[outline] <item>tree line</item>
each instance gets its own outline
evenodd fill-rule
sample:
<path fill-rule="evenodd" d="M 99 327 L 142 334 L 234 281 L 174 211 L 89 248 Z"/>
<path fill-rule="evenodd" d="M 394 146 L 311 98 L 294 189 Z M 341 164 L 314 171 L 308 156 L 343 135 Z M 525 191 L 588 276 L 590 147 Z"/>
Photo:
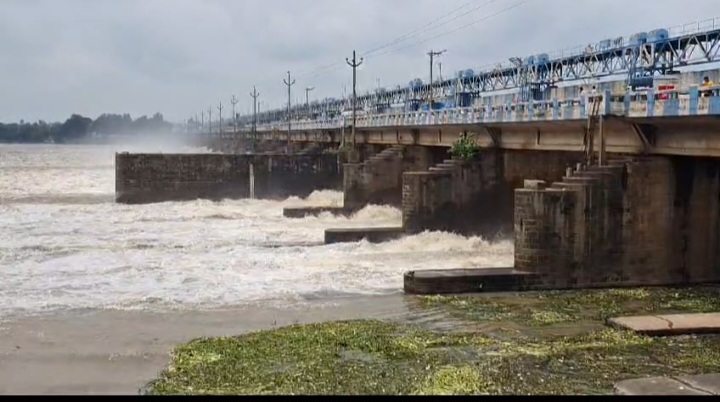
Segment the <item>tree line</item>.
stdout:
<path fill-rule="evenodd" d="M 75 113 L 63 123 L 49 123 L 41 120 L 33 123 L 21 121 L 18 123 L 0 124 L 0 143 L 67 143 L 80 142 L 90 137 L 125 136 L 173 130 L 173 124 L 165 121 L 162 114 L 157 113 L 151 117 L 144 116 L 134 119 L 128 114 L 104 114 L 93 120 Z"/>

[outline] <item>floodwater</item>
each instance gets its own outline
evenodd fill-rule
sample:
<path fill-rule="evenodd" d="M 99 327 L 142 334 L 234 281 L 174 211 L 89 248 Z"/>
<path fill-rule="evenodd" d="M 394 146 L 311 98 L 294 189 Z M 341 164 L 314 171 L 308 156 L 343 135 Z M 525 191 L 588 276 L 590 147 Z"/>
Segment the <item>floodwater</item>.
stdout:
<path fill-rule="evenodd" d="M 512 266 L 514 249 L 511 242 L 492 244 L 478 238 L 467 238 L 444 233 L 426 233 L 379 245 L 364 243 L 322 245 L 324 228 L 398 226 L 402 216 L 396 208 L 369 206 L 351 218 L 324 216 L 295 220 L 282 218 L 282 207 L 342 205 L 341 192 L 318 191 L 305 200 L 293 198 L 280 202 L 246 200 L 215 203 L 204 201 L 133 206 L 114 204 L 114 152 L 207 152 L 164 145 L 160 147 L 25 145 L 0 145 L 0 394 L 21 393 L 132 394 L 166 365 L 168 352 L 175 344 L 201 336 L 229 335 L 295 323 L 335 319 L 411 317 L 412 313 L 402 295 L 402 274 L 409 270 Z"/>

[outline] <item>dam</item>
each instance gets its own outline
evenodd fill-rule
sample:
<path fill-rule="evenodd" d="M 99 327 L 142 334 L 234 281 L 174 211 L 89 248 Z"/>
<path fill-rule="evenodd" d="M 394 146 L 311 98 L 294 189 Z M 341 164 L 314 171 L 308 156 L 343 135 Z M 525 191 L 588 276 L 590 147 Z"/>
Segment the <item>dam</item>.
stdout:
<path fill-rule="evenodd" d="M 498 235 L 515 240 L 515 267 L 494 271 L 407 272 L 404 289 L 409 293 L 447 293 L 498 290 L 564 289 L 717 283 L 720 279 L 720 159 L 720 120 L 720 70 L 715 66 L 720 52 L 720 23 L 710 26 L 682 32 L 660 29 L 602 41 L 576 53 L 559 55 L 539 54 L 512 61 L 512 65 L 481 72 L 466 70 L 445 81 L 425 83 L 417 79 L 395 89 L 384 89 L 349 100 L 333 99 L 239 118 L 240 127 L 221 127 L 215 132 L 198 131 L 198 140 L 218 153 L 211 155 L 116 155 L 116 199 L 123 203 L 195 198 L 229 198 L 303 196 L 324 188 L 344 191 L 343 206 L 284 210 L 287 217 L 299 217 L 328 212 L 349 215 L 368 205 L 390 205 L 402 210 L 402 224 L 395 227 L 364 229 L 329 228 L 324 236 L 327 243 L 353 242 L 365 239 L 375 243 L 432 230 L 487 237 Z M 343 111 L 348 108 L 367 111 L 351 121 Z"/>

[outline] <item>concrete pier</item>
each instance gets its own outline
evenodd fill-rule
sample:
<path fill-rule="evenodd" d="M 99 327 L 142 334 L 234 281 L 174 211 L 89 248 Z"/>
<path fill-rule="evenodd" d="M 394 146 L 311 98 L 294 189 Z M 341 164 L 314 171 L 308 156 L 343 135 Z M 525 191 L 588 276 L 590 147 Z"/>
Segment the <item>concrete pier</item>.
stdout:
<path fill-rule="evenodd" d="M 344 166 L 344 207 L 331 209 L 324 208 L 286 211 L 286 215 L 304 216 L 317 213 L 332 212 L 342 215 L 349 215 L 370 204 L 392 205 L 402 209 L 402 231 L 406 234 L 414 234 L 426 231 L 443 231 L 467 235 L 478 235 L 491 239 L 501 236 L 507 239 L 512 238 L 513 222 L 513 190 L 522 186 L 528 174 L 548 180 L 559 180 L 568 169 L 582 159 L 582 154 L 574 152 L 544 152 L 484 150 L 476 160 L 466 161 L 448 159 L 447 150 L 441 148 L 422 151 L 412 147 L 391 147 L 361 164 Z M 335 236 L 332 231 L 331 241 L 355 241 L 357 236 Z M 379 240 L 383 238 L 372 234 L 371 238 Z M 430 165 L 429 161 L 438 161 Z"/>
<path fill-rule="evenodd" d="M 720 283 L 720 160 L 684 157 L 634 157 L 611 155 L 607 166 L 585 166 L 581 164 L 566 171 L 558 181 L 537 180 L 540 174 L 529 176 L 523 187 L 515 190 L 512 206 L 514 213 L 515 269 L 526 274 L 514 290 L 557 290 L 649 286 L 682 286 Z M 423 215 L 428 216 L 435 214 L 448 226 L 453 214 L 441 215 L 439 206 L 451 198 L 454 190 L 450 173 L 432 172 L 420 174 L 407 174 L 422 190 L 413 193 L 424 194 L 420 204 L 426 206 Z M 403 216 L 406 230 L 414 220 L 417 230 L 433 227 L 430 219 L 417 219 L 415 209 L 405 208 Z M 439 275 L 434 279 L 437 292 L 443 293 L 445 277 Z M 471 288 L 478 281 L 476 273 L 465 273 L 465 279 Z M 413 291 L 414 279 L 406 277 L 406 285 Z M 473 187 L 459 182 L 464 191 L 472 191 Z M 500 214 L 500 210 L 490 210 L 490 214 Z M 467 292 L 465 288 L 459 287 L 457 292 Z M 488 212 L 479 210 L 477 217 Z M 431 287 L 427 286 L 421 290 L 426 293 Z"/>
<path fill-rule="evenodd" d="M 290 218 L 299 219 L 313 216 L 317 216 L 325 213 L 329 213 L 335 216 L 349 216 L 357 212 L 356 210 L 342 207 L 291 207 L 283 209 L 283 217 Z"/>
<path fill-rule="evenodd" d="M 375 228 L 353 229 L 329 229 L 325 231 L 325 244 L 348 243 L 352 243 L 366 240 L 371 243 L 380 243 L 398 239 L 404 236 L 405 232 L 402 228 L 399 227 L 395 228 Z"/>
<path fill-rule="evenodd" d="M 612 160 L 608 166 L 587 167 L 543 188 L 518 189 L 515 193 L 515 252 L 517 269 L 537 274 L 539 280 L 533 285 L 540 289 L 555 289 L 655 285 L 661 286 L 720 283 L 720 219 L 720 160 L 680 157 L 641 157 L 629 161 L 625 158 Z"/>
<path fill-rule="evenodd" d="M 407 272 L 404 277 L 404 290 L 406 294 L 423 295 L 466 294 L 493 292 L 508 292 L 523 289 L 530 280 L 533 274 L 518 271 L 513 268 L 495 269 L 468 269 Z"/>

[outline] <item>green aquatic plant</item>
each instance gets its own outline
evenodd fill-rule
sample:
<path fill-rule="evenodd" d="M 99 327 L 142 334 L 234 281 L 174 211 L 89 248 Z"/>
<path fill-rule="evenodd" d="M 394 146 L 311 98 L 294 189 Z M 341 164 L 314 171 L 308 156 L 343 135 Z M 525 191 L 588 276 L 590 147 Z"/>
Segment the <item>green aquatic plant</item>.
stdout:
<path fill-rule="evenodd" d="M 720 294 L 717 289 L 674 290 L 670 289 L 640 289 L 573 292 L 530 293 L 513 295 L 463 297 L 425 297 L 416 299 L 423 308 L 444 308 L 460 321 L 479 325 L 475 331 L 434 332 L 418 326 L 376 321 L 353 321 L 294 326 L 235 337 L 196 340 L 175 348 L 170 366 L 148 386 L 148 394 L 241 394 L 423 395 L 570 394 L 608 394 L 617 381 L 646 376 L 697 374 L 720 372 L 720 336 L 652 338 L 605 327 L 604 320 L 610 314 L 720 311 Z M 495 328 L 486 328 L 487 323 L 494 323 Z"/>

